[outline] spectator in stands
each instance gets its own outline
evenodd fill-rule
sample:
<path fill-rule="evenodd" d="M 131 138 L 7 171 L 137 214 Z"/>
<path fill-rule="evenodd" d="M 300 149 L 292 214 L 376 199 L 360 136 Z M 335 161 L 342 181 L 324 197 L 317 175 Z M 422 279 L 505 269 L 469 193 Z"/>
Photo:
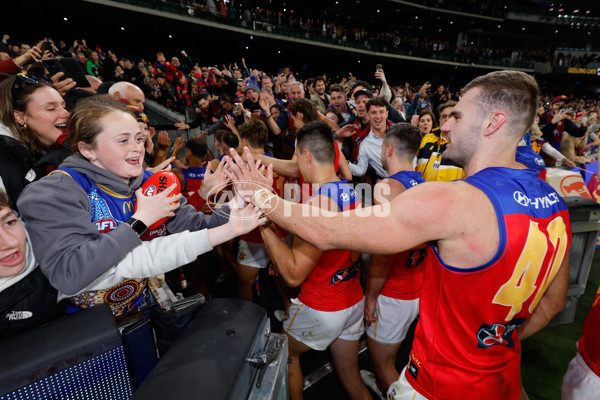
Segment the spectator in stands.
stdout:
<path fill-rule="evenodd" d="M 94 50 L 90 52 L 90 57 L 87 62 L 86 65 L 86 70 L 87 74 L 91 75 L 96 76 L 96 77 L 100 75 L 100 69 L 103 63 L 100 59 L 97 51 Z"/>
<path fill-rule="evenodd" d="M 14 203 L 26 185 L 44 176 L 54 169 L 68 154 L 68 148 L 64 147 L 67 137 L 65 130 L 69 114 L 65 107 L 65 103 L 62 97 L 48 80 L 28 75 L 17 75 L 6 79 L 0 83 L 0 118 L 2 123 L 7 129 L 6 133 L 0 135 L 0 177 L 7 193 Z"/>
<path fill-rule="evenodd" d="M 328 108 L 329 110 L 334 109 L 342 115 L 344 121 L 340 121 L 338 124 L 348 121 L 352 117 L 356 117 L 356 107 L 352 104 L 346 100 L 345 89 L 340 85 L 333 85 L 330 90 L 330 99 L 331 103 Z"/>
<path fill-rule="evenodd" d="M 180 130 L 186 130 L 193 129 L 200 126 L 202 130 L 208 130 L 214 123 L 218 122 L 219 107 L 216 103 L 212 101 L 208 93 L 204 92 L 199 95 L 194 101 L 195 106 L 196 118 L 188 124 L 181 121 L 177 123 L 173 124 L 173 126 Z M 160 127 L 163 129 L 174 129 L 169 126 Z"/>
<path fill-rule="evenodd" d="M 555 150 L 560 151 L 563 134 L 565 131 L 574 137 L 582 137 L 586 132 L 586 127 L 582 116 L 573 121 L 567 119 L 565 106 L 569 99 L 566 95 L 562 95 L 554 98 L 549 110 L 540 116 L 540 127 L 542 131 L 544 141 L 550 144 Z M 555 159 L 545 156 L 545 160 L 548 166 L 554 165 Z"/>
<path fill-rule="evenodd" d="M 260 93 L 260 88 L 255 76 L 251 76 L 245 83 L 244 89 L 246 97 L 243 103 L 244 109 L 256 115 L 261 115 L 263 112 L 259 103 Z"/>
<path fill-rule="evenodd" d="M 57 304 L 58 292 L 50 284 L 39 268 L 35 258 L 31 244 L 24 227 L 13 208 L 9 198 L 0 188 L 0 303 L 2 307 L 0 318 L 0 340 L 19 333 L 27 329 L 45 322 L 61 314 L 64 310 L 64 304 Z"/>
<path fill-rule="evenodd" d="M 145 96 L 142 90 L 137 86 L 131 83 L 127 82 L 117 82 L 110 87 L 108 91 L 109 96 L 115 100 L 119 100 L 124 99 L 130 105 L 140 108 L 143 112 L 144 108 Z"/>
<path fill-rule="evenodd" d="M 169 82 L 173 82 L 176 79 L 175 74 L 177 72 L 177 68 L 168 62 L 165 57 L 164 53 L 158 52 L 156 55 L 156 61 L 154 64 L 154 68 L 162 73 L 166 78 Z"/>
<path fill-rule="evenodd" d="M 416 125 L 419 129 L 422 135 L 423 136 L 427 135 L 431 133 L 432 129 L 439 128 L 436 121 L 435 116 L 432 110 L 428 109 L 424 109 L 419 112 L 418 115 L 413 116 L 414 120 L 416 120 Z"/>
<path fill-rule="evenodd" d="M 378 97 L 369 100 L 366 104 L 367 113 L 369 121 L 369 132 L 361 142 L 359 146 L 359 150 L 356 163 L 349 163 L 350 168 L 353 176 L 361 177 L 366 173 L 369 166 L 373 168 L 378 178 L 384 178 L 388 176 L 387 172 L 383 167 L 381 157 L 382 146 L 385 133 L 388 127 L 392 125 L 387 120 L 388 113 L 387 108 L 387 103 L 382 99 Z"/>
<path fill-rule="evenodd" d="M 126 105 L 98 96 L 80 101 L 69 121 L 69 130 L 73 136 L 73 150 L 77 154 L 66 159 L 57 172 L 29 186 L 19 199 L 19 206 L 28 228 L 32 244 L 44 273 L 55 288 L 69 298 L 68 313 L 107 302 L 111 306 L 114 315 L 120 315 L 145 301 L 145 278 L 166 271 L 195 259 L 197 255 L 210 250 L 216 245 L 255 228 L 258 222 L 256 215 L 250 208 L 232 211 L 233 215 L 249 214 L 249 218 L 229 218 L 228 206 L 208 218 L 184 202 L 179 195 L 168 197 L 175 185 L 152 197 L 143 196 L 140 186 L 147 177 L 142 168 L 143 141 L 139 126 Z M 187 244 L 191 253 L 182 248 L 177 249 L 178 243 L 185 240 L 186 233 L 175 242 L 165 242 L 167 247 L 146 251 L 146 258 L 134 259 L 133 252 L 141 243 L 140 237 L 160 240 L 167 228 L 172 234 L 189 230 L 192 236 Z M 204 185 L 207 193 L 215 186 L 225 182 L 221 167 L 209 178 L 205 176 Z M 144 234 L 147 227 L 165 217 L 170 218 L 166 225 Z M 128 269 L 112 268 L 123 261 L 129 261 Z M 137 210 L 133 211 L 133 202 L 137 197 Z M 51 229 L 55 234 L 47 235 L 47 229 Z"/>
<path fill-rule="evenodd" d="M 174 85 L 177 97 L 176 96 L 177 103 L 181 112 L 184 112 L 185 108 L 192 106 L 192 100 L 194 92 L 193 93 L 192 82 L 180 71 L 176 71 L 174 75 L 175 79 Z"/>
<path fill-rule="evenodd" d="M 325 87 L 326 89 L 324 78 L 321 76 L 317 76 L 314 81 L 314 89 L 315 93 L 310 96 L 311 101 L 316 105 L 318 109 L 321 113 L 325 114 L 327 109 L 329 108 L 332 101 L 330 95 L 325 92 Z"/>

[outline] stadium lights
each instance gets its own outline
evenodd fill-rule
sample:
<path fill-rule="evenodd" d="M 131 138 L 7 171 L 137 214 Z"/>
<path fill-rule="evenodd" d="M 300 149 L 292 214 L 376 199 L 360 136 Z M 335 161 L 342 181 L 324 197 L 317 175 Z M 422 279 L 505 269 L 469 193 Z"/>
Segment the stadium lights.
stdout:
<path fill-rule="evenodd" d="M 63 18 L 64 21 L 68 21 L 68 18 L 66 17 Z"/>

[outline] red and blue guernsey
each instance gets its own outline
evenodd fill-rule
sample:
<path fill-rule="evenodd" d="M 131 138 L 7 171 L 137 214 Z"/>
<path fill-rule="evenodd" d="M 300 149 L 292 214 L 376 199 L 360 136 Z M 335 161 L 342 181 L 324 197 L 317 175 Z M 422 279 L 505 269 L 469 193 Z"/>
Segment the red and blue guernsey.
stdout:
<path fill-rule="evenodd" d="M 110 232 L 133 215 L 134 211 L 135 193 L 133 192 L 128 196 L 121 195 L 101 185 L 94 182 L 86 175 L 66 167 L 62 167 L 55 171 L 69 175 L 79 184 L 86 193 L 91 205 L 91 222 L 95 224 L 99 233 L 103 234 Z M 74 296 L 70 297 L 66 312 L 72 313 L 104 303 L 108 303 L 114 315 L 119 316 L 141 305 L 147 298 L 146 283 L 148 279 L 128 279 L 112 287 L 101 290 L 87 291 Z M 147 240 L 166 234 L 166 229 L 164 225 L 154 230 L 146 232 L 140 239 Z M 144 183 L 153 173 L 144 171 Z"/>
<path fill-rule="evenodd" d="M 381 295 L 392 298 L 402 300 L 413 300 L 420 297 L 427 251 L 425 247 L 414 249 L 396 254 L 391 271 L 380 293 Z M 427 181 L 422 176 L 420 172 L 412 171 L 400 171 L 388 177 L 388 179 L 394 179 L 401 183 L 407 190 Z"/>
<path fill-rule="evenodd" d="M 362 300 L 363 294 L 358 275 L 359 253 L 354 253 L 347 250 L 331 250 L 323 252 L 316 265 L 301 285 L 301 290 L 298 298 L 301 302 L 314 309 L 327 312 L 339 311 L 355 305 Z M 327 196 L 336 202 L 340 211 L 352 210 L 361 207 L 360 201 L 353 189 L 345 180 L 325 183 L 321 186 L 315 195 Z"/>
<path fill-rule="evenodd" d="M 181 191 L 185 197 L 189 197 L 189 193 L 190 194 L 199 190 L 202 186 L 206 169 L 206 167 L 190 167 L 186 168 L 181 168 L 184 178 L 184 185 Z"/>
<path fill-rule="evenodd" d="M 583 328 L 583 334 L 578 342 L 579 352 L 589 368 L 600 378 L 600 340 L 598 340 L 598 334 L 600 331 L 600 286 L 593 301 L 592 307 L 585 321 Z"/>
<path fill-rule="evenodd" d="M 286 177 L 273 172 L 273 183 L 272 187 L 275 192 L 279 197 L 283 198 L 285 185 L 287 181 Z M 258 244 L 263 244 L 264 242 L 262 236 L 260 232 L 260 228 L 255 228 L 255 229 L 241 237 L 242 241 Z M 275 224 L 275 226 L 281 238 L 284 238 L 288 236 L 288 232 L 284 230 Z M 267 169 L 263 170 L 263 175 L 267 176 Z M 270 156 L 266 153 L 263 153 L 263 155 Z"/>
<path fill-rule="evenodd" d="M 184 185 L 181 192 L 186 199 L 188 203 L 192 205 L 199 212 L 201 208 L 207 201 L 201 197 L 198 192 L 203 184 L 204 176 L 206 171 L 206 167 L 190 167 L 188 168 L 181 168 L 184 178 Z"/>
<path fill-rule="evenodd" d="M 530 169 L 536 170 L 540 179 L 546 180 L 547 170 L 543 158 L 537 153 L 529 146 L 525 145 L 526 146 L 518 146 L 516 150 L 516 155 L 515 157 L 516 161 Z"/>
<path fill-rule="evenodd" d="M 564 202 L 548 184 L 537 177 L 536 171 L 501 168 L 488 168 L 464 180 L 484 192 L 494 206 L 499 228 L 499 243 L 496 255 L 487 263 L 476 268 L 462 269 L 447 265 L 440 257 L 433 242 L 430 246 L 420 301 L 420 317 L 405 377 L 417 391 L 429 399 L 475 399 L 498 400 L 518 399 L 520 394 L 520 343 L 516 329 L 530 316 L 556 275 L 570 246 L 571 234 L 568 209 Z"/>

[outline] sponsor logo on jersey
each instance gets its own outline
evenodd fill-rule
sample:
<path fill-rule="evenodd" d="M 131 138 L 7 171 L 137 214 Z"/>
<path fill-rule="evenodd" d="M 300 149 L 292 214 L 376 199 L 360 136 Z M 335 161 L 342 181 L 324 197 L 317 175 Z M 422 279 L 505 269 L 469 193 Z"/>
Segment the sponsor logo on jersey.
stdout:
<path fill-rule="evenodd" d="M 560 201 L 556 193 L 551 193 L 546 196 L 542 197 L 529 198 L 523 193 L 519 191 L 514 191 L 513 196 L 514 200 L 519 204 L 525 207 L 533 206 L 537 209 L 542 208 L 549 208 Z"/>
<path fill-rule="evenodd" d="M 99 233 L 106 233 L 111 231 L 117 227 L 117 224 L 115 220 L 110 219 L 107 219 L 103 220 L 95 221 L 95 223 L 97 227 Z"/>
<path fill-rule="evenodd" d="M 478 347 L 483 348 L 488 348 L 498 344 L 507 346 L 508 347 L 514 347 L 514 343 L 512 337 L 512 332 L 524 322 L 524 319 L 520 319 L 516 318 L 505 324 L 493 323 L 495 324 L 482 324 L 476 336 L 478 341 Z"/>
<path fill-rule="evenodd" d="M 12 311 L 6 314 L 6 319 L 10 321 L 24 320 L 32 317 L 33 313 L 30 311 Z"/>

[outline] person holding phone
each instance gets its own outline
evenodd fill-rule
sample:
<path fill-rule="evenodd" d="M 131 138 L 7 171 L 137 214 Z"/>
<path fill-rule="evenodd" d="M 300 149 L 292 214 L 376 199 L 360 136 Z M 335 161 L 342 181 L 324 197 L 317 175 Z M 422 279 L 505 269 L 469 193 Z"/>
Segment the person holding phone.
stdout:
<path fill-rule="evenodd" d="M 574 137 L 583 137 L 587 131 L 584 119 L 580 118 L 573 121 L 567 119 L 566 109 L 566 105 L 569 101 L 568 97 L 564 95 L 560 95 L 553 99 L 549 110 L 540 116 L 540 125 L 543 136 L 544 142 L 549 143 L 555 150 L 560 151 L 562 143 L 563 135 L 565 132 Z M 548 156 L 544 156 L 544 160 L 549 167 L 555 165 L 555 160 Z"/>
<path fill-rule="evenodd" d="M 0 120 L 7 129 L 5 134 L 0 134 L 0 188 L 4 187 L 11 200 L 15 202 L 26 185 L 46 175 L 58 166 L 62 160 L 68 156 L 69 152 L 65 130 L 69 113 L 66 109 L 64 100 L 48 79 L 29 75 L 15 75 L 0 83 Z"/>

